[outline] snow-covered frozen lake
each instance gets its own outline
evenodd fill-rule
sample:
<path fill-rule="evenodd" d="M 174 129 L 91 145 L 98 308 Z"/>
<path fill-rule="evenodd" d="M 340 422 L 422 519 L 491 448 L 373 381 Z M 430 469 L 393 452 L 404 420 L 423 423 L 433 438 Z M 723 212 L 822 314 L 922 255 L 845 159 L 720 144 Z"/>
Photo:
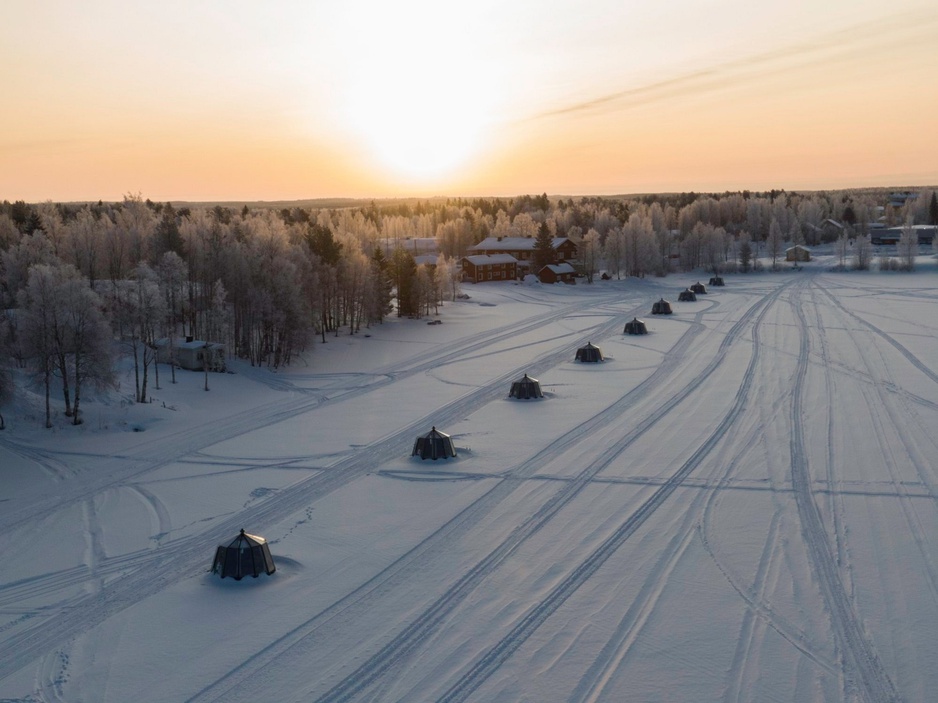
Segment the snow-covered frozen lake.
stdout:
<path fill-rule="evenodd" d="M 472 298 L 440 308 L 441 325 L 396 318 L 356 336 L 317 341 L 304 362 L 276 373 L 235 363 L 233 374 L 212 375 L 207 393 L 200 373 L 179 372 L 175 386 L 164 369 L 150 405 L 120 402 L 127 394 L 85 404 L 85 425 L 43 430 L 41 418 L 9 415 L 0 443 L 0 700 L 117 703 L 155 701 L 501 701 L 927 701 L 938 688 L 938 274 L 925 258 L 918 273 L 831 273 L 820 263 L 792 272 L 735 275 L 689 304 L 675 301 L 697 275 L 564 286 L 489 284 L 464 287 Z M 277 573 L 237 582 L 208 574 L 216 546 L 231 541 L 241 528 L 269 539 Z M 434 462 L 409 457 L 415 438 L 433 426 L 453 436 L 458 457 Z M 508 387 L 524 373 L 540 380 L 545 399 L 511 401 Z M 575 350 L 590 340 L 607 356 L 601 365 L 573 362 Z M 624 323 L 637 315 L 648 323 L 648 336 L 623 336 Z M 673 301 L 674 316 L 651 316 L 651 304 L 662 295 Z"/>

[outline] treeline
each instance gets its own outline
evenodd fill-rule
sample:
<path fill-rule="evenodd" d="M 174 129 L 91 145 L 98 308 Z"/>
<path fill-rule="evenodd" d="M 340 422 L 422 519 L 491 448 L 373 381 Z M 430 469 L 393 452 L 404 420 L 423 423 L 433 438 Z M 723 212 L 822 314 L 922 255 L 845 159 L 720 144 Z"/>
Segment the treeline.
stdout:
<path fill-rule="evenodd" d="M 0 408 L 10 395 L 9 367 L 27 368 L 48 396 L 53 383 L 61 384 L 66 414 L 78 422 L 81 391 L 87 384 L 106 385 L 113 381 L 113 343 L 134 360 L 136 400 L 145 402 L 158 339 L 184 335 L 224 343 L 231 353 L 254 364 L 276 367 L 288 364 L 316 338 L 378 324 L 391 312 L 401 316 L 428 314 L 446 297 L 455 299 L 460 281 L 456 262 L 484 237 L 568 237 L 578 245 L 580 268 L 590 277 L 601 268 L 612 276 L 667 275 L 677 265 L 684 269 L 749 270 L 762 248 L 775 262 L 785 242 L 812 244 L 866 237 L 872 223 L 914 224 L 938 222 L 938 204 L 934 191 L 924 190 L 898 207 L 886 206 L 888 192 L 788 193 L 784 191 L 549 199 L 548 195 L 359 204 L 336 208 L 179 207 L 130 195 L 118 203 L 60 204 L 0 203 L 0 303 L 5 311 L 0 346 Z M 423 239 L 440 253 L 433 265 L 416 263 Z M 843 227 L 824 227 L 831 218 Z"/>
<path fill-rule="evenodd" d="M 115 355 L 123 353 L 134 360 L 135 400 L 145 403 L 155 366 L 158 339 L 184 336 L 224 343 L 231 353 L 254 364 L 275 367 L 289 364 L 318 335 L 358 332 L 362 327 L 378 323 L 396 307 L 398 315 L 427 314 L 447 296 L 456 296 L 454 264 L 443 258 L 435 268 L 417 265 L 412 254 L 399 247 L 387 253 L 360 211 L 283 212 L 269 209 L 180 209 L 128 195 L 121 203 L 81 205 L 6 203 L 0 204 L 0 303 L 5 311 L 0 332 L 0 405 L 10 397 L 11 367 L 27 369 L 47 397 L 46 424 L 51 425 L 50 388 L 61 388 L 65 414 L 78 424 L 82 392 L 88 385 L 107 386 L 113 382 Z"/>

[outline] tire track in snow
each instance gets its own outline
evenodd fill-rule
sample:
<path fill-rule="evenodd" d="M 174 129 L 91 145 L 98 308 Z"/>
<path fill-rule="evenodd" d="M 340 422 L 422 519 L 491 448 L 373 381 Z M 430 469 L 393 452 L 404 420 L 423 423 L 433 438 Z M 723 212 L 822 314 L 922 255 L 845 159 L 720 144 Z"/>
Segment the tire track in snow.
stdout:
<path fill-rule="evenodd" d="M 621 665 L 655 608 L 659 598 L 664 591 L 667 579 L 692 541 L 695 530 L 689 527 L 671 540 L 668 549 L 658 558 L 657 563 L 611 637 L 572 692 L 570 700 L 582 703 L 594 703 L 602 697 L 615 672 Z M 726 464 L 726 469 L 713 486 L 696 497 L 685 512 L 684 522 L 691 518 L 696 521 L 695 515 L 699 509 L 698 504 L 704 500 L 701 521 L 706 522 L 716 498 L 734 473 L 739 459 L 739 455 Z M 759 326 L 770 307 L 765 304 L 752 324 L 752 356 L 748 365 L 753 369 L 757 367 L 760 355 Z M 755 429 L 749 432 L 750 439 L 742 442 L 746 447 L 757 433 Z"/>
<path fill-rule="evenodd" d="M 833 305 L 845 314 L 870 330 L 896 349 L 907 361 L 938 385 L 938 375 L 925 364 L 915 355 L 893 337 L 872 323 L 869 322 L 850 310 L 840 301 L 827 291 L 823 291 Z"/>
<path fill-rule="evenodd" d="M 694 392 L 722 363 L 730 346 L 737 340 L 757 312 L 782 293 L 779 289 L 751 308 L 728 332 L 714 357 L 703 371 L 623 437 L 612 445 L 517 528 L 498 546 L 471 569 L 399 634 L 356 670 L 317 699 L 318 703 L 349 701 L 360 695 L 382 677 L 412 654 L 455 608 L 463 602 L 482 580 L 508 559 L 521 544 L 535 534 L 564 506 L 580 493 L 592 479 L 640 437 Z M 562 582 L 560 590 L 536 607 L 518 626 L 524 630 L 505 639 L 512 644 L 502 646 L 499 655 L 487 657 L 484 665 L 477 664 L 445 697 L 467 695 L 489 675 L 577 588 L 629 537 L 680 484 L 680 480 L 692 471 L 716 442 L 714 435 L 706 445 L 706 452 L 698 450 L 687 464 L 660 487 L 604 545 Z M 726 417 L 719 427 L 724 428 L 729 421 Z M 731 413 L 733 422 L 739 411 Z"/>
<path fill-rule="evenodd" d="M 732 406 L 713 432 L 669 479 L 648 498 L 598 547 L 549 593 L 547 597 L 528 611 L 499 642 L 492 647 L 480 658 L 438 699 L 438 703 L 456 703 L 464 701 L 527 641 L 530 636 L 578 589 L 640 528 L 681 484 L 683 480 L 710 454 L 741 415 L 754 375 L 754 354 L 745 372 Z M 711 372 L 722 362 L 727 347 L 721 345 L 720 351 L 708 368 Z M 764 309 L 769 301 L 777 298 L 788 284 L 761 302 Z M 698 387 L 699 383 L 689 387 L 688 394 Z M 704 372 L 701 381 L 710 375 Z"/>
<path fill-rule="evenodd" d="M 799 322 L 801 335 L 796 373 L 794 377 L 790 443 L 792 484 L 806 548 L 831 620 L 833 629 L 843 655 L 848 679 L 852 679 L 863 697 L 871 703 L 884 703 L 900 699 L 872 644 L 867 638 L 851 604 L 829 545 L 828 536 L 812 494 L 810 473 L 804 441 L 802 402 L 810 350 L 807 321 L 800 300 L 797 296 L 792 305 Z"/>
<path fill-rule="evenodd" d="M 878 443 L 884 454 L 884 463 L 888 471 L 911 537 L 915 543 L 930 586 L 933 602 L 938 594 L 938 570 L 931 555 L 933 551 L 930 547 L 927 532 L 918 515 L 906 482 L 898 473 L 900 457 L 908 459 L 915 470 L 922 484 L 937 502 L 934 482 L 925 467 L 926 461 L 912 442 L 907 426 L 897 417 L 898 413 L 880 382 L 861 388 L 868 408 L 883 408 L 893 431 L 889 433 L 882 423 L 883 413 L 873 413 L 871 417 Z M 882 358 L 881 372 L 877 373 L 874 362 L 869 359 L 871 346 L 857 339 L 855 333 L 845 327 L 846 332 L 854 344 L 870 378 L 878 378 L 882 373 L 888 377 L 890 369 L 888 359 Z M 900 443 L 904 452 L 898 453 L 892 448 Z M 929 433 L 922 427 L 924 435 Z M 929 505 L 934 508 L 935 501 Z"/>

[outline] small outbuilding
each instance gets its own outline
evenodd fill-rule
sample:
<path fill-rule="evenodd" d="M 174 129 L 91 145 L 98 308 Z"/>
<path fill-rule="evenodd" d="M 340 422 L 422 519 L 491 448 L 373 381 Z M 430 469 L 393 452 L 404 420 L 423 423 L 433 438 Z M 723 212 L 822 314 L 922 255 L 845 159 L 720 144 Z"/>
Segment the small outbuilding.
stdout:
<path fill-rule="evenodd" d="M 719 276 L 715 276 L 710 278 L 709 285 L 717 287 L 723 287 L 725 284 L 723 278 Z"/>
<path fill-rule="evenodd" d="M 801 245 L 796 245 L 786 249 L 786 261 L 793 262 L 807 262 L 811 260 L 810 251 L 805 247 Z"/>
<path fill-rule="evenodd" d="M 417 438 L 412 452 L 412 456 L 419 456 L 422 460 L 429 459 L 435 460 L 440 458 L 444 459 L 457 456 L 451 437 L 444 433 L 437 431 L 434 425 L 428 434 Z"/>
<path fill-rule="evenodd" d="M 603 355 L 599 347 L 598 347 L 590 343 L 578 349 L 575 356 L 575 361 L 586 362 L 602 362 L 604 359 Z"/>
<path fill-rule="evenodd" d="M 547 284 L 551 284 L 559 282 L 564 283 L 575 283 L 575 268 L 570 264 L 565 262 L 558 264 L 549 264 L 543 267 L 538 273 L 538 277 L 541 282 Z"/>
<path fill-rule="evenodd" d="M 698 281 L 698 282 L 692 285 L 689 289 L 696 295 L 707 294 L 706 287 Z"/>
<path fill-rule="evenodd" d="M 519 399 L 532 399 L 543 398 L 543 394 L 538 380 L 530 377 L 526 373 L 522 379 L 513 382 L 510 390 L 509 397 Z"/>
<path fill-rule="evenodd" d="M 626 323 L 624 329 L 624 334 L 635 335 L 642 335 L 647 334 L 647 328 L 645 322 L 634 317 L 633 320 Z"/>
<path fill-rule="evenodd" d="M 226 370 L 226 349 L 224 344 L 199 340 L 189 337 L 176 339 L 164 338 L 155 341 L 153 345 L 156 353 L 156 361 L 162 363 L 173 363 L 180 368 L 188 370 L 201 371 L 207 366 L 210 371 L 222 372 Z"/>
<path fill-rule="evenodd" d="M 669 315 L 673 312 L 669 301 L 662 298 L 660 300 L 655 302 L 652 307 L 652 314 L 661 315 Z"/>
<path fill-rule="evenodd" d="M 217 548 L 211 571 L 222 578 L 231 577 L 238 581 L 247 576 L 257 577 L 262 573 L 273 574 L 276 569 L 266 539 L 259 536 L 248 534 L 242 529 L 237 537 L 228 546 L 221 546 Z"/>
<path fill-rule="evenodd" d="M 697 300 L 696 295 L 693 291 L 688 288 L 682 291 L 681 291 L 678 297 L 678 302 L 692 302 Z"/>

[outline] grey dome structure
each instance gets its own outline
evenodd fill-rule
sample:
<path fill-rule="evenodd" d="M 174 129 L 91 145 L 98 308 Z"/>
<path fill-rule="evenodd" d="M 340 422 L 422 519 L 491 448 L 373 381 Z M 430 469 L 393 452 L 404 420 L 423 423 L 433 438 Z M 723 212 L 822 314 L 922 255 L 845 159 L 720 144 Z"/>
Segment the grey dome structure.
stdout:
<path fill-rule="evenodd" d="M 450 436 L 437 430 L 434 425 L 428 434 L 417 438 L 411 456 L 419 456 L 422 460 L 455 457 L 456 453 L 452 440 Z"/>
<path fill-rule="evenodd" d="M 672 314 L 672 309 L 669 301 L 662 298 L 654 303 L 652 307 L 652 314 L 660 315 L 663 314 L 669 315 Z"/>
<path fill-rule="evenodd" d="M 574 360 L 582 362 L 602 362 L 604 358 L 600 348 L 590 343 L 578 349 Z"/>
<path fill-rule="evenodd" d="M 524 374 L 523 378 L 513 382 L 511 386 L 509 397 L 519 399 L 532 399 L 543 398 L 543 394 L 540 387 L 539 381 Z"/>
<path fill-rule="evenodd" d="M 723 278 L 720 276 L 715 276 L 710 278 L 709 282 L 709 286 L 722 287 L 725 285 Z"/>
<path fill-rule="evenodd" d="M 276 569 L 266 539 L 259 536 L 248 534 L 242 529 L 237 537 L 228 546 L 221 546 L 217 548 L 211 571 L 222 578 L 231 577 L 238 581 L 247 576 L 257 577 L 262 573 L 273 574 Z"/>
<path fill-rule="evenodd" d="M 706 287 L 698 281 L 698 282 L 689 287 L 691 291 L 698 295 L 703 294 L 707 294 Z"/>
<path fill-rule="evenodd" d="M 646 325 L 644 321 L 634 317 L 633 320 L 626 323 L 624 329 L 624 334 L 635 335 L 643 335 L 648 333 Z"/>
<path fill-rule="evenodd" d="M 688 288 L 684 290 L 679 294 L 678 299 L 679 302 L 692 302 L 697 300 L 696 295 L 693 291 Z"/>

